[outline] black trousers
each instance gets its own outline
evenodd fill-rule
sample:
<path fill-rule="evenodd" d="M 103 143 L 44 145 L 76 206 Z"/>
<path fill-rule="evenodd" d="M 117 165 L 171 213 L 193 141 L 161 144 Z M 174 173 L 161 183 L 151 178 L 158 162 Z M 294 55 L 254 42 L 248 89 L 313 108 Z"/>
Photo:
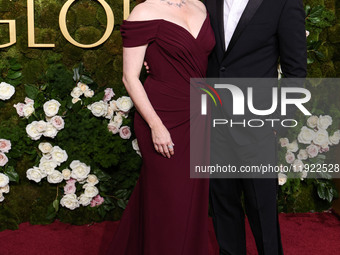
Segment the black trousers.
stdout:
<path fill-rule="evenodd" d="M 213 214 L 213 221 L 216 235 L 220 248 L 220 255 L 246 255 L 245 218 L 244 211 L 241 200 L 242 192 L 244 195 L 244 199 L 245 211 L 247 216 L 256 242 L 258 253 L 261 255 L 278 255 L 283 254 L 278 218 L 277 205 L 277 195 L 278 183 L 277 178 L 270 176 L 272 178 L 210 178 L 210 201 Z M 236 165 L 239 169 L 242 165 L 250 165 L 269 164 L 276 165 L 277 157 L 277 142 L 274 133 L 269 135 L 259 143 L 241 146 L 236 144 L 226 131 L 212 135 L 211 159 L 213 163 Z M 226 172 L 224 177 L 228 177 Z"/>

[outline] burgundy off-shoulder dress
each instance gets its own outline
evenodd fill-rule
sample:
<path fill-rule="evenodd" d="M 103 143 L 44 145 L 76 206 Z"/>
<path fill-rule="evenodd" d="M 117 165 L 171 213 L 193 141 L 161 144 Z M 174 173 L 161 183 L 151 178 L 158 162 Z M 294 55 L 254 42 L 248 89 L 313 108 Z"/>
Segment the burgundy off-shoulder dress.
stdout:
<path fill-rule="evenodd" d="M 175 155 L 169 159 L 156 152 L 152 141 L 150 128 L 140 114 L 135 113 L 134 127 L 143 160 L 140 177 L 123 215 L 117 231 L 107 254 L 121 255 L 208 255 L 208 179 L 190 179 L 189 165 L 190 157 L 190 77 L 196 78 L 205 77 L 209 55 L 215 44 L 214 36 L 208 14 L 196 38 L 186 29 L 174 23 L 162 19 L 143 21 L 124 21 L 121 30 L 124 47 L 134 47 L 148 44 L 145 58 L 151 70 L 144 84 L 144 88 L 153 107 L 170 133 L 175 146 Z"/>

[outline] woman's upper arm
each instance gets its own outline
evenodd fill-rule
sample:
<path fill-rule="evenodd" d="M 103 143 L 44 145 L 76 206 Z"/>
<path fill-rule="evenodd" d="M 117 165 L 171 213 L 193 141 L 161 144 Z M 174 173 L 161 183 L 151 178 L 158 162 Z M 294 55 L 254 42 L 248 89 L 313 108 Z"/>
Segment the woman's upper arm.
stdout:
<path fill-rule="evenodd" d="M 145 54 L 147 47 L 147 45 L 141 45 L 143 46 L 133 47 L 124 47 L 123 50 L 123 75 L 125 79 L 127 78 L 131 78 L 135 77 L 139 78 L 141 70 L 143 65 Z"/>

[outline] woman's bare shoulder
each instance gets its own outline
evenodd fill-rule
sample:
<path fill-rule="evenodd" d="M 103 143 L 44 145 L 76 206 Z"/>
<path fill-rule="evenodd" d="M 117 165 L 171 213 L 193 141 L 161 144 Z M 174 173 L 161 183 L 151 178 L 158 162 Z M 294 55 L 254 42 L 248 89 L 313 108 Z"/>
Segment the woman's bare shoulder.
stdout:
<path fill-rule="evenodd" d="M 205 4 L 200 0 L 191 0 L 192 3 L 196 5 L 195 6 L 201 10 L 201 11 L 205 13 L 207 12 Z"/>
<path fill-rule="evenodd" d="M 130 21 L 144 21 L 149 20 L 156 16 L 157 14 L 157 10 L 159 11 L 158 5 L 152 0 L 148 0 L 135 6 L 133 10 L 131 12 L 127 20 Z"/>

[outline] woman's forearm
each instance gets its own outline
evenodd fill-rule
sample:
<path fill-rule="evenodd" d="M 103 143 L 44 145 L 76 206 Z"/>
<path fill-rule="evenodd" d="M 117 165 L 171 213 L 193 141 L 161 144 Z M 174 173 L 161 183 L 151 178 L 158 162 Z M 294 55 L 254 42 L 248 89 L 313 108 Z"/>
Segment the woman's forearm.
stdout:
<path fill-rule="evenodd" d="M 133 77 L 125 75 L 123 75 L 123 82 L 128 92 L 134 103 L 136 108 L 141 115 L 148 124 L 151 129 L 163 124 L 161 120 L 154 109 L 147 95 L 141 82 L 138 77 Z"/>

